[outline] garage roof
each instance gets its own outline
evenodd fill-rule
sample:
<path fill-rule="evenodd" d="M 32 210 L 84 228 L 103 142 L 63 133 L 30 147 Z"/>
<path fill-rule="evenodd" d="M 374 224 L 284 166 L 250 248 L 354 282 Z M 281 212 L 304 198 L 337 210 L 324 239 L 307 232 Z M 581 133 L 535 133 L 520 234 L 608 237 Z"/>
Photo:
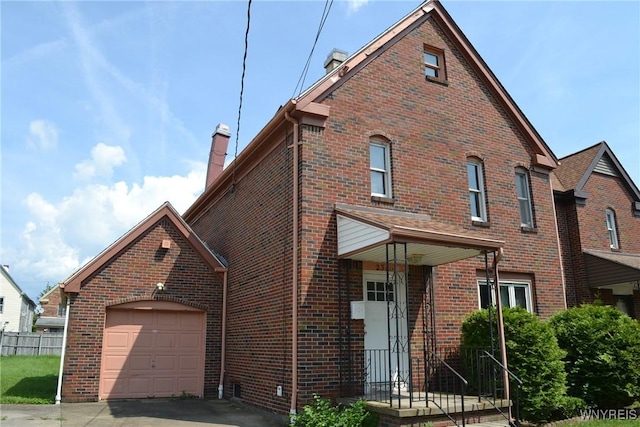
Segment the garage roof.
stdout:
<path fill-rule="evenodd" d="M 169 202 L 165 202 L 164 204 L 98 255 L 74 273 L 59 285 L 67 292 L 79 292 L 83 281 L 89 277 L 101 267 L 127 247 L 131 243 L 152 227 L 165 216 L 184 237 L 205 262 L 214 270 L 226 269 L 226 266 L 220 257 L 212 252 L 208 247 L 195 233 L 186 223 Z"/>

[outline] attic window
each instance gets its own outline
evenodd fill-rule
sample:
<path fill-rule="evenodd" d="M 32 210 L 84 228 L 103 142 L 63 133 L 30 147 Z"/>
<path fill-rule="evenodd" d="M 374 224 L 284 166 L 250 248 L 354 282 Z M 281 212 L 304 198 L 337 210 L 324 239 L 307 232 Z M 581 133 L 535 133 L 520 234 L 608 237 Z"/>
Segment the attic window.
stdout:
<path fill-rule="evenodd" d="M 425 44 L 423 54 L 424 70 L 426 79 L 439 82 L 446 82 L 446 75 L 444 55 L 444 51 L 440 49 Z"/>

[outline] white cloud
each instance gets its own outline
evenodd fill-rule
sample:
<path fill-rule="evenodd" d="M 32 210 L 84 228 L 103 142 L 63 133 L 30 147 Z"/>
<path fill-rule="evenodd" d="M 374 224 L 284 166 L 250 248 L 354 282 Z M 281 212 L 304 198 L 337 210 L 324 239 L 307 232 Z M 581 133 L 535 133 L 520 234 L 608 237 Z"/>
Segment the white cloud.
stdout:
<path fill-rule="evenodd" d="M 74 178 L 79 179 L 89 179 L 95 177 L 110 177 L 113 172 L 113 168 L 118 166 L 126 162 L 126 157 L 123 149 L 119 146 L 109 146 L 103 143 L 99 143 L 91 149 L 91 158 L 83 161 L 75 165 L 75 169 Z"/>
<path fill-rule="evenodd" d="M 52 122 L 45 120 L 34 120 L 30 122 L 29 129 L 29 134 L 26 141 L 28 146 L 37 150 L 48 151 L 57 147 L 58 139 L 58 131 L 56 127 Z"/>
<path fill-rule="evenodd" d="M 32 275 L 44 281 L 55 282 L 63 280 L 89 260 L 95 256 L 145 218 L 166 201 L 171 202 L 178 212 L 183 212 L 194 202 L 204 187 L 206 168 L 205 163 L 193 162 L 189 173 L 185 175 L 163 176 L 145 176 L 141 185 L 137 183 L 129 184 L 123 181 L 108 185 L 91 184 L 75 189 L 72 194 L 57 202 L 48 201 L 39 193 L 32 193 L 24 201 L 29 213 L 29 220 L 23 228 L 17 266 L 20 271 L 30 271 Z"/>
<path fill-rule="evenodd" d="M 348 0 L 348 12 L 351 13 L 355 13 L 362 7 L 367 4 L 369 0 Z"/>

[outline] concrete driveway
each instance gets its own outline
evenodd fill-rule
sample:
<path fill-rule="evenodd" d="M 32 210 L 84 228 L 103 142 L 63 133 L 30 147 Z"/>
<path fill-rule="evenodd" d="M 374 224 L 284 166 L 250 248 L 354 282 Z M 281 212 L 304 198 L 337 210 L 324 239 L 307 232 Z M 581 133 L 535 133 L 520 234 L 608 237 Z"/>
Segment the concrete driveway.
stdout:
<path fill-rule="evenodd" d="M 63 403 L 59 405 L 0 405 L 0 426 L 5 427 L 83 426 L 100 427 L 125 426 L 140 427 L 144 426 L 155 427 L 203 426 L 214 427 L 280 427 L 286 424 L 284 419 L 259 413 L 248 408 L 226 400 L 183 399 L 150 399 L 148 400 L 106 401 L 86 403 Z"/>

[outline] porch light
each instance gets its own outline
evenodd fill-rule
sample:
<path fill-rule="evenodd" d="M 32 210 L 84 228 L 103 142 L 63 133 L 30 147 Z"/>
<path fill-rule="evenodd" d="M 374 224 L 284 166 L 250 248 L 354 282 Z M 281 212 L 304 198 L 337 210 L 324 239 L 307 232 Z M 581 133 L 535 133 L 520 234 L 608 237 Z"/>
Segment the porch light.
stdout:
<path fill-rule="evenodd" d="M 420 253 L 416 254 L 411 254 L 407 256 L 407 261 L 408 259 L 409 264 L 415 265 L 419 265 L 422 261 L 424 254 L 418 254 Z"/>

